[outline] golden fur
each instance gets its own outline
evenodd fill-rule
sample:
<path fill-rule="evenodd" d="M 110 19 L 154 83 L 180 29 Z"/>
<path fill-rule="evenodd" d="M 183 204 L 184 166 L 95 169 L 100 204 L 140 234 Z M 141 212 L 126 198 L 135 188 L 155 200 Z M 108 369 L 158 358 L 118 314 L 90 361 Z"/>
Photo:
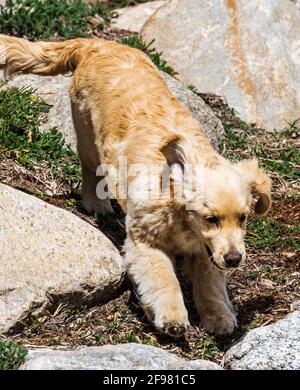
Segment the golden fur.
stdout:
<path fill-rule="evenodd" d="M 184 333 L 188 325 L 188 316 L 174 268 L 174 259 L 177 254 L 183 254 L 185 272 L 192 282 L 195 303 L 205 330 L 219 334 L 231 333 L 236 325 L 235 313 L 227 295 L 224 270 L 230 269 L 224 262 L 224 255 L 231 251 L 240 252 L 242 264 L 246 257 L 244 242 L 246 218 L 250 211 L 253 195 L 257 195 L 256 212 L 262 214 L 268 211 L 271 205 L 271 181 L 254 160 L 232 163 L 220 156 L 211 146 L 203 132 L 202 125 L 173 97 L 156 68 L 144 54 L 135 49 L 100 39 L 77 39 L 59 43 L 31 42 L 1 35 L 0 40 L 1 58 L 6 58 L 1 65 L 7 78 L 18 72 L 45 75 L 54 75 L 74 71 L 73 81 L 70 92 L 74 124 L 77 132 L 78 150 L 82 165 L 82 192 L 83 204 L 89 212 L 103 213 L 112 211 L 109 199 L 101 200 L 96 196 L 96 187 L 100 178 L 94 173 L 100 163 L 114 166 L 118 172 L 118 157 L 126 156 L 129 168 L 136 165 L 147 166 L 152 165 L 202 166 L 203 189 L 202 197 L 190 200 L 184 193 L 182 199 L 175 199 L 173 190 L 167 198 L 147 199 L 143 194 L 146 179 L 141 171 L 127 179 L 133 190 L 126 200 L 118 196 L 118 186 L 114 190 L 114 194 L 127 214 L 127 234 L 125 262 L 129 273 L 136 284 L 146 312 L 158 329 L 173 336 L 178 336 Z M 181 173 L 185 180 L 190 180 L 184 169 Z"/>

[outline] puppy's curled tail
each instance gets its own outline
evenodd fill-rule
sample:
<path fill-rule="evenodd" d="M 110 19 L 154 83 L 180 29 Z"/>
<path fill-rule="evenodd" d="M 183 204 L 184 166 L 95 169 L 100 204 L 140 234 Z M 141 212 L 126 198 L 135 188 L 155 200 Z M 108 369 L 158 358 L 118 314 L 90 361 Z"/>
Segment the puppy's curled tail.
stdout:
<path fill-rule="evenodd" d="M 4 69 L 4 77 L 7 79 L 17 73 L 30 73 L 40 75 L 55 75 L 62 74 L 75 70 L 82 57 L 82 49 L 90 44 L 91 40 L 85 39 L 80 39 L 68 40 L 64 42 L 31 42 L 25 39 L 12 37 L 4 35 L 0 35 L 0 69 Z"/>

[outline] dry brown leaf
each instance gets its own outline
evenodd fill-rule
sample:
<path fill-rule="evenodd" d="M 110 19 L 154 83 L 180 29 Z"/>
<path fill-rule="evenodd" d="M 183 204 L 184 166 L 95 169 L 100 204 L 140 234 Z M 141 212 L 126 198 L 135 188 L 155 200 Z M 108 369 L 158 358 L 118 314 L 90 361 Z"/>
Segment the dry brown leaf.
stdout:
<path fill-rule="evenodd" d="M 275 286 L 275 285 L 272 281 L 268 279 L 263 278 L 260 280 L 260 284 L 261 284 L 266 287 L 269 288 L 274 288 Z"/>

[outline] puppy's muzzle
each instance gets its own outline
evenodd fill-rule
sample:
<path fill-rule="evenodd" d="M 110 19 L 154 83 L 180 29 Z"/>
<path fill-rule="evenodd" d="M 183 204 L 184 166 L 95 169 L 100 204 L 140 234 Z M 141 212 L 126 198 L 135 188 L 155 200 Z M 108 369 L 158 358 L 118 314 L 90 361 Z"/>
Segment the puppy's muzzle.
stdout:
<path fill-rule="evenodd" d="M 206 245 L 205 245 L 208 255 L 210 262 L 216 267 L 223 271 L 226 270 L 220 266 L 219 265 L 215 260 L 213 256 L 213 254 L 210 248 Z"/>
<path fill-rule="evenodd" d="M 224 262 L 227 268 L 235 268 L 239 267 L 240 264 L 242 259 L 242 255 L 240 252 L 236 251 L 230 251 L 223 256 Z"/>
<path fill-rule="evenodd" d="M 223 256 L 223 260 L 224 264 L 221 264 L 224 266 L 219 265 L 216 260 L 215 260 L 212 252 L 209 246 L 205 245 L 209 258 L 210 262 L 215 266 L 221 270 L 224 271 L 234 268 L 238 268 L 240 266 L 242 259 L 242 255 L 240 252 L 236 251 L 232 251 L 228 252 Z"/>

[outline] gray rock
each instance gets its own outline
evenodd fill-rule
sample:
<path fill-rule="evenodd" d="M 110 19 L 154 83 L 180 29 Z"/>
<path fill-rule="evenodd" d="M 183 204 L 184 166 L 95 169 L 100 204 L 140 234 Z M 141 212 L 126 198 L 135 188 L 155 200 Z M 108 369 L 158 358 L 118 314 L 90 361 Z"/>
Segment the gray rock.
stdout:
<path fill-rule="evenodd" d="M 31 75 L 20 75 L 15 77 L 7 83 L 6 87 L 12 86 L 19 87 L 31 87 L 36 90 L 36 94 L 41 97 L 52 106 L 48 116 L 47 122 L 41 124 L 41 129 L 46 130 L 53 127 L 57 127 L 62 133 L 67 143 L 71 145 L 72 149 L 76 151 L 76 137 L 71 114 L 71 110 L 68 92 L 71 80 L 72 78 L 60 75 L 55 77 L 43 77 Z M 180 82 L 167 74 L 161 73 L 169 88 L 174 95 L 203 125 L 204 129 L 212 144 L 217 148 L 220 144 L 224 135 L 224 130 L 220 122 L 216 117 L 213 112 L 203 101 L 203 100 L 187 88 Z"/>
<path fill-rule="evenodd" d="M 193 84 L 202 92 L 214 93 L 225 97 L 230 106 L 234 108 L 241 117 L 248 122 L 255 123 L 269 130 L 285 128 L 288 123 L 300 118 L 300 34 L 299 11 L 296 5 L 289 0 L 242 0 L 236 1 L 222 0 L 212 0 L 200 6 L 199 0 L 171 0 L 157 10 L 143 27 L 142 34 L 146 40 L 155 39 L 155 47 L 179 74 L 182 81 L 187 85 Z"/>
<path fill-rule="evenodd" d="M 273 324 L 257 328 L 249 331 L 241 341 L 229 349 L 225 356 L 225 362 L 229 364 L 232 369 L 270 370 L 300 370 L 300 311 L 298 310 Z"/>
<path fill-rule="evenodd" d="M 136 6 L 117 9 L 118 17 L 114 19 L 112 25 L 114 28 L 127 30 L 132 32 L 139 33 L 142 29 L 143 26 L 149 18 L 149 17 L 153 15 L 158 8 L 164 4 L 165 0 L 157 0 L 155 1 L 138 4 Z"/>
<path fill-rule="evenodd" d="M 0 262 L 1 266 L 0 279 L 0 333 L 6 333 L 13 329 L 22 321 L 32 314 L 37 314 L 59 302 L 70 302 L 74 304 L 95 303 L 107 298 L 116 291 L 122 281 L 123 273 L 122 259 L 114 245 L 97 229 L 93 227 L 71 213 L 48 204 L 34 197 L 4 185 L 0 183 Z"/>
<path fill-rule="evenodd" d="M 99 347 L 83 347 L 70 351 L 55 350 L 51 349 L 29 351 L 24 364 L 19 368 L 22 370 L 142 370 L 206 370 L 217 370 L 222 369 L 217 364 L 203 360 L 187 361 L 159 348 L 140 344 L 128 343 L 130 344 L 111 345 L 107 345 Z"/>

